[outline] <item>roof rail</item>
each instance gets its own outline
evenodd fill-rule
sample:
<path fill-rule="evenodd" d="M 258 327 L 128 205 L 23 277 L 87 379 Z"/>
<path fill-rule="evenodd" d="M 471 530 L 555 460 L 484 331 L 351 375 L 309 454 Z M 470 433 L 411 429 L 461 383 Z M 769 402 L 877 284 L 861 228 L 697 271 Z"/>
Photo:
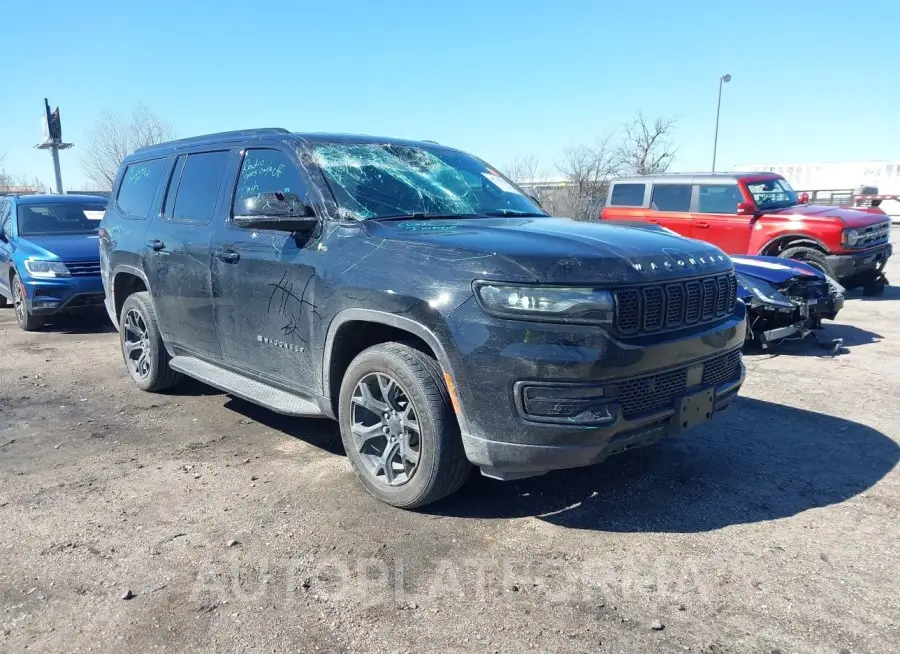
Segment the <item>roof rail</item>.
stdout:
<path fill-rule="evenodd" d="M 135 154 L 140 153 L 149 152 L 163 147 L 167 148 L 176 148 L 205 143 L 244 139 L 249 138 L 259 138 L 267 136 L 282 135 L 291 134 L 289 130 L 282 128 L 258 128 L 252 129 L 230 131 L 184 138 L 146 146 L 135 150 Z"/>

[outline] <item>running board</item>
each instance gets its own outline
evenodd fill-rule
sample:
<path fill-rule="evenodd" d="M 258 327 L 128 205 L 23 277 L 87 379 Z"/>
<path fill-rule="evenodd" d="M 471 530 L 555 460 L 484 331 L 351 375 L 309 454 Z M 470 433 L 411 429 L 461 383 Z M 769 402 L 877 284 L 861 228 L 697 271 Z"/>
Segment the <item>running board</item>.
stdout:
<path fill-rule="evenodd" d="M 169 364 L 171 368 L 188 376 L 233 395 L 265 407 L 278 413 L 295 416 L 319 416 L 323 414 L 315 403 L 269 385 L 190 356 L 176 356 L 170 360 Z"/>

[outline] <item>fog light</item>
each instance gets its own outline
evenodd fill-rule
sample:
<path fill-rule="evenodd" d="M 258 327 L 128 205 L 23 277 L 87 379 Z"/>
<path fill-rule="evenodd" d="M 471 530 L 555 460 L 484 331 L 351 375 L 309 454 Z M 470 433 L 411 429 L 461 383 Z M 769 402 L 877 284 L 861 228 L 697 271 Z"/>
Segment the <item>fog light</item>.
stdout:
<path fill-rule="evenodd" d="M 42 308 L 46 309 L 58 307 L 60 303 L 58 301 L 36 300 L 32 302 L 34 308 Z"/>
<path fill-rule="evenodd" d="M 609 404 L 616 398 L 610 396 L 603 387 L 593 386 L 559 384 L 557 385 L 520 385 L 521 407 L 526 418 L 539 421 L 572 424 L 595 425 L 614 423 L 617 417 Z"/>

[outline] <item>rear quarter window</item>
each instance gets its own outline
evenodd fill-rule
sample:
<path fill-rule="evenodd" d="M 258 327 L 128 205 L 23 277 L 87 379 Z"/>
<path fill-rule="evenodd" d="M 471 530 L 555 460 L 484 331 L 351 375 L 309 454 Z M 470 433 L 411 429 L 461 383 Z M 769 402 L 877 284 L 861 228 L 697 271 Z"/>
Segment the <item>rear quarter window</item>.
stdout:
<path fill-rule="evenodd" d="M 124 171 L 116 199 L 116 203 L 123 213 L 134 218 L 146 218 L 150 212 L 166 163 L 165 158 L 130 164 Z"/>
<path fill-rule="evenodd" d="M 646 188 L 646 184 L 638 183 L 619 183 L 613 185 L 609 206 L 624 206 L 639 207 L 643 206 Z"/>

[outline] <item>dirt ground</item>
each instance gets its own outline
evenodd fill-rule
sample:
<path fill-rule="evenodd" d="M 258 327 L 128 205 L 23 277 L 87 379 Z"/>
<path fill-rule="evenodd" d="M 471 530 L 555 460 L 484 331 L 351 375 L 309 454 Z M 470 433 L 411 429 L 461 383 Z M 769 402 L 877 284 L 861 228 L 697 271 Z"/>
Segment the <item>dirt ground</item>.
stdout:
<path fill-rule="evenodd" d="M 811 341 L 748 357 L 748 380 L 736 405 L 694 433 L 590 467 L 507 484 L 474 476 L 459 495 L 419 512 L 398 511 L 369 498 L 350 473 L 334 423 L 283 418 L 194 383 L 165 396 L 142 393 L 128 382 L 115 335 L 102 319 L 63 323 L 31 335 L 17 329 L 11 309 L 0 310 L 0 651 L 469 652 L 884 652 L 900 650 L 900 447 L 900 287 L 878 300 L 853 299 L 821 336 L 845 338 L 846 351 L 833 358 Z M 900 255 L 891 270 L 900 283 Z"/>

